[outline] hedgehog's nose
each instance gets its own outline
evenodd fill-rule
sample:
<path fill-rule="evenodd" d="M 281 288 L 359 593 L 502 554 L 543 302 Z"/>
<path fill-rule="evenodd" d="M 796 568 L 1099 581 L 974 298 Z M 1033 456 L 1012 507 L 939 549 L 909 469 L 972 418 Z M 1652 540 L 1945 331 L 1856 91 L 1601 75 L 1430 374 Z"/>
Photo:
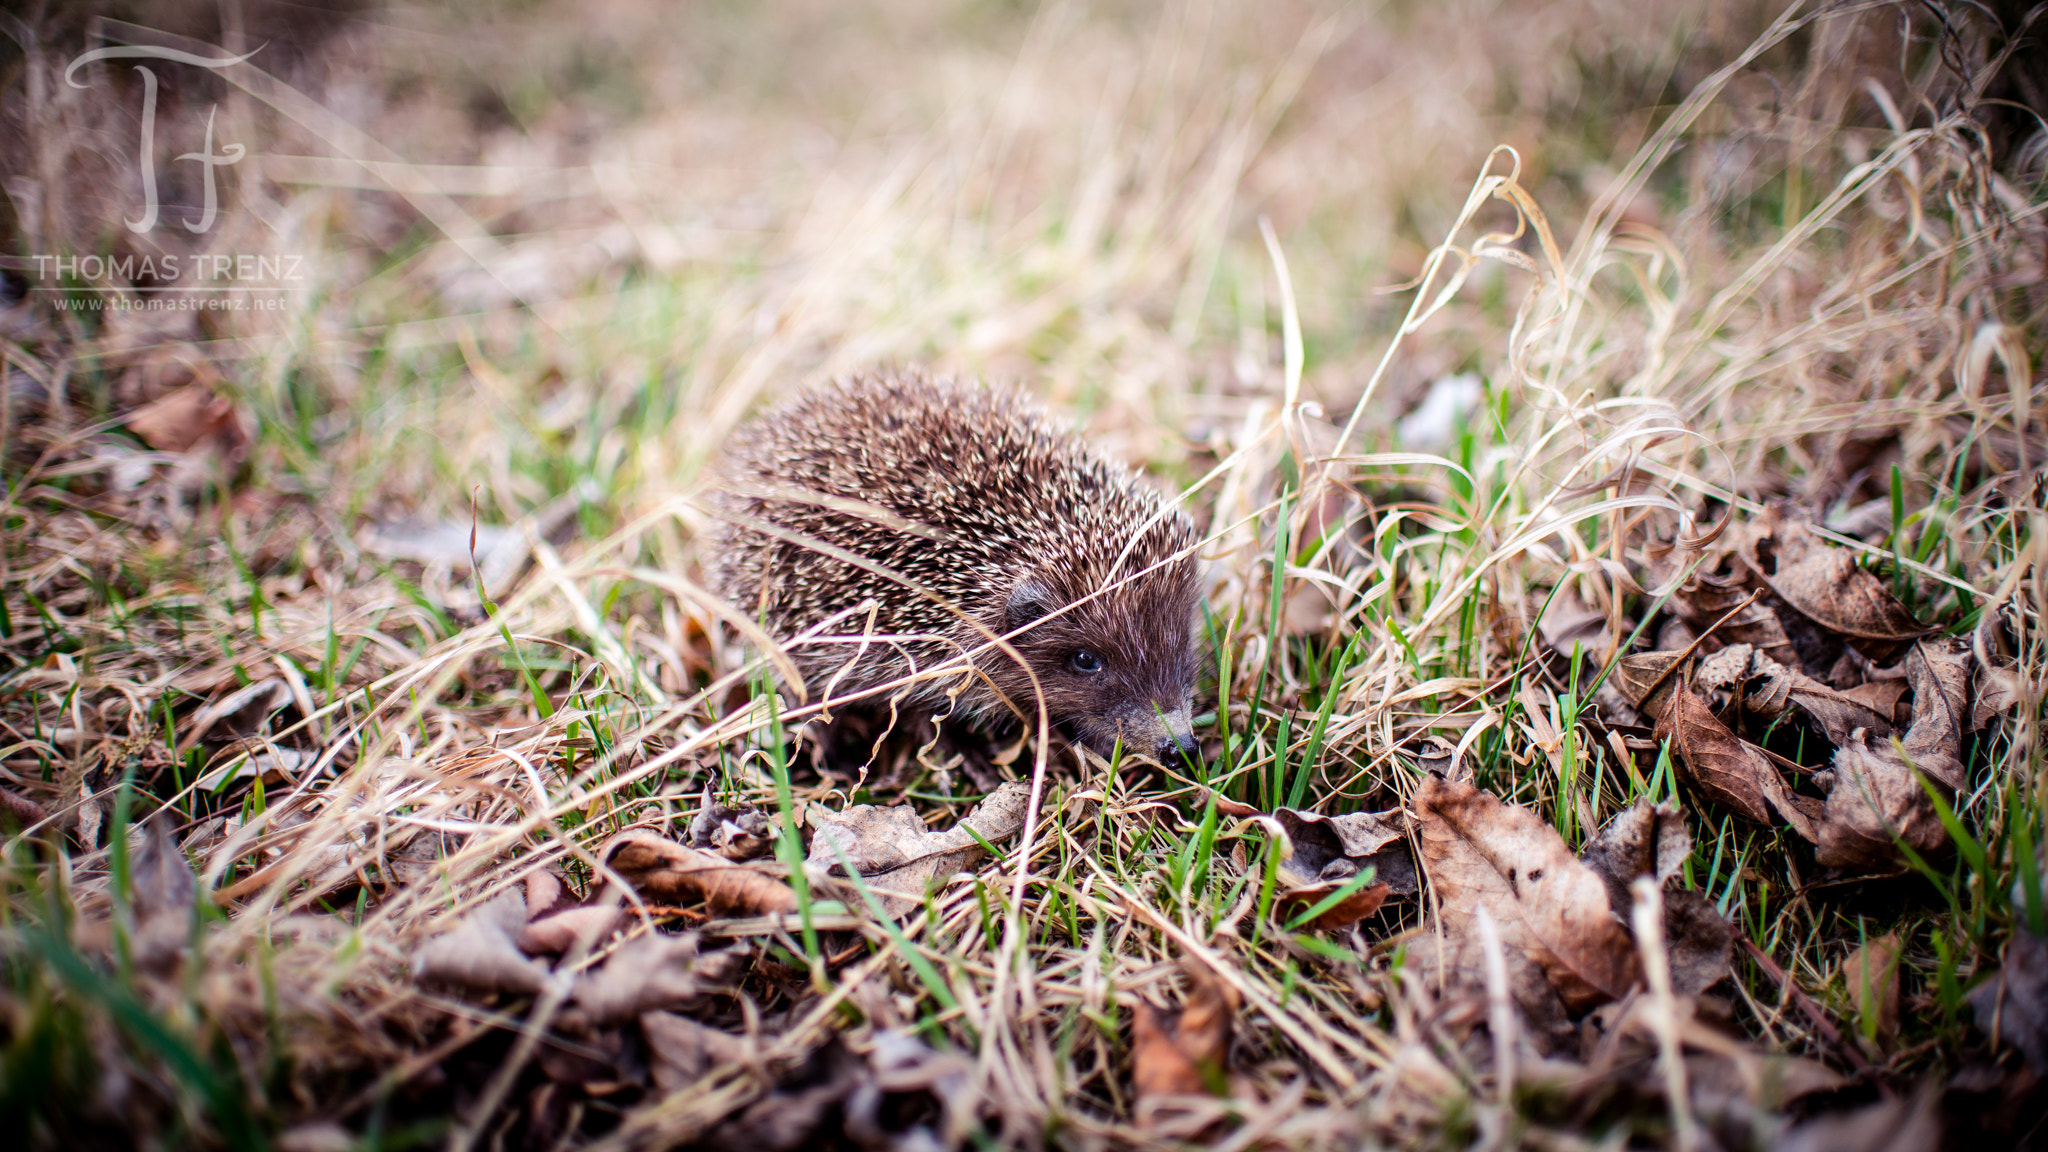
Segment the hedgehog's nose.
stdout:
<path fill-rule="evenodd" d="M 1161 716 L 1164 732 L 1159 741 L 1156 751 L 1156 758 L 1163 763 L 1170 763 L 1184 756 L 1197 754 L 1199 747 L 1192 730 L 1191 718 L 1187 709 L 1181 708 Z"/>

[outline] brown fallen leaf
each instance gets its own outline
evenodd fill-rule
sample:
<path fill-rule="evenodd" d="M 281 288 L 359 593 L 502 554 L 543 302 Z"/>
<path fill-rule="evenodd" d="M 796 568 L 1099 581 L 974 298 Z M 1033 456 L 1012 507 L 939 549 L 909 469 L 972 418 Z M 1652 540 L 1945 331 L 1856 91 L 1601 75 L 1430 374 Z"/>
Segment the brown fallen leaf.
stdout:
<path fill-rule="evenodd" d="M 1681 995 L 1694 996 L 1731 974 L 1732 929 L 1701 893 L 1675 883 L 1694 846 L 1682 812 L 1677 807 L 1640 801 L 1612 818 L 1581 851 L 1580 858 L 1605 883 L 1612 911 L 1619 917 L 1627 915 L 1634 902 L 1629 886 L 1639 876 L 1652 876 L 1663 888 L 1663 926 L 1674 991 Z"/>
<path fill-rule="evenodd" d="M 1840 690 L 1841 695 L 1861 704 L 1886 720 L 1894 727 L 1902 727 L 1910 723 L 1910 708 L 1903 705 L 1909 687 L 1903 678 L 1896 679 L 1872 680 Z"/>
<path fill-rule="evenodd" d="M 479 991 L 536 995 L 546 987 L 551 975 L 547 966 L 524 955 L 515 942 L 525 921 L 525 901 L 519 893 L 507 893 L 478 906 L 451 931 L 426 942 L 413 960 L 413 974 L 420 980 L 457 985 Z"/>
<path fill-rule="evenodd" d="M 639 1019 L 640 1029 L 650 1052 L 649 1070 L 657 1088 L 662 1094 L 669 1094 L 689 1087 L 717 1067 L 755 1064 L 760 1059 L 756 1043 L 746 1037 L 736 1036 L 711 1028 L 686 1017 L 663 1011 L 644 1013 Z"/>
<path fill-rule="evenodd" d="M 849 1096 L 846 1105 L 846 1133 L 862 1148 L 886 1148 L 906 1152 L 916 1149 L 957 1149 L 965 1144 L 974 1126 L 977 1110 L 973 1062 L 961 1051 L 936 1051 L 908 1032 L 887 1028 L 875 1034 L 868 1059 L 872 1077 Z M 887 1096 L 928 1096 L 937 1103 L 940 1112 L 937 1132 L 925 1124 L 914 1124 L 902 1132 L 890 1132 L 885 1124 Z"/>
<path fill-rule="evenodd" d="M 1972 710 L 1971 725 L 1973 730 L 1982 729 L 2004 714 L 2016 710 L 2023 697 L 2023 684 L 2016 667 L 1996 667 L 1980 664 L 1977 671 L 1976 692 Z"/>
<path fill-rule="evenodd" d="M 1711 647 L 1746 643 L 1793 669 L 1803 669 L 1799 655 L 1773 605 L 1755 596 L 1756 589 L 1747 575 L 1724 577 L 1702 574 L 1673 593 L 1668 603 L 1671 613 L 1697 636 L 1712 628 Z"/>
<path fill-rule="evenodd" d="M 796 896 L 781 876 L 762 863 L 736 863 L 709 852 L 692 848 L 643 829 L 621 833 L 606 844 L 600 858 L 644 895 L 672 903 L 704 902 L 716 916 L 733 917 L 796 912 Z"/>
<path fill-rule="evenodd" d="M 162 452 L 186 453 L 209 440 L 216 442 L 223 452 L 238 455 L 248 444 L 248 435 L 232 402 L 216 394 L 205 383 L 192 383 L 171 391 L 131 412 L 125 422 L 129 430 L 152 448 Z"/>
<path fill-rule="evenodd" d="M 1794 706 L 1815 720 L 1832 745 L 1846 741 L 1857 728 L 1888 737 L 1892 731 L 1889 705 L 1882 713 L 1861 699 L 1831 687 L 1783 665 L 1748 644 L 1730 646 L 1701 661 L 1694 677 L 1694 687 L 1712 692 L 1727 691 L 1743 710 L 1765 720 L 1775 719 Z"/>
<path fill-rule="evenodd" d="M 1762 750 L 1736 737 L 1715 715 L 1709 704 L 1687 685 L 1675 692 L 1657 721 L 1656 735 L 1673 743 L 1683 778 L 1702 794 L 1759 823 L 1773 824 L 1773 810 L 1810 842 L 1817 839 L 1814 806 L 1790 792 L 1772 761 Z"/>
<path fill-rule="evenodd" d="M 1134 1117 L 1140 1128 L 1155 1128 L 1180 1110 L 1175 1098 L 1228 1093 L 1228 1060 L 1233 1021 L 1241 1002 L 1235 989 L 1198 964 L 1189 961 L 1181 968 L 1189 990 L 1180 1009 L 1167 1009 L 1140 998 L 1133 1013 L 1133 1085 L 1136 1101 Z"/>
<path fill-rule="evenodd" d="M 145 971 L 163 972 L 173 968 L 189 943 L 196 896 L 196 880 L 188 862 L 172 834 L 173 820 L 168 812 L 160 812 L 143 822 L 131 836 L 129 879 L 132 922 L 131 953 L 134 964 Z"/>
<path fill-rule="evenodd" d="M 1887 1041 L 1897 1035 L 1899 998 L 1899 964 L 1902 952 L 1896 933 L 1887 933 L 1862 945 L 1842 960 L 1837 970 L 1845 990 L 1856 1011 L 1856 1023 L 1871 1020 L 1877 1037 Z"/>
<path fill-rule="evenodd" d="M 1658 651 L 1626 655 L 1617 663 L 1610 679 L 1627 701 L 1652 718 L 1662 713 L 1676 687 L 1683 679 L 1680 664 L 1686 654 L 1682 651 Z"/>
<path fill-rule="evenodd" d="M 2007 945 L 2002 966 L 1994 976 L 1971 991 L 1968 996 L 1978 1029 L 1999 1045 L 2016 1046 L 2036 1073 L 2048 1073 L 2048 939 L 2022 928 L 2015 931 Z"/>
<path fill-rule="evenodd" d="M 1353 892 L 1308 923 L 1314 930 L 1340 930 L 1376 913 L 1385 900 L 1393 895 L 1412 896 L 1420 889 L 1414 863 L 1401 831 L 1406 819 L 1399 810 L 1380 813 L 1354 813 L 1333 817 L 1311 812 L 1281 808 L 1274 813 L 1293 851 L 1282 861 L 1275 906 L 1285 918 L 1315 906 L 1370 867 L 1376 880 Z"/>
<path fill-rule="evenodd" d="M 768 817 L 751 805 L 731 806 L 715 802 L 710 782 L 706 782 L 700 810 L 688 826 L 690 847 L 712 851 L 730 860 L 741 861 L 765 855 L 772 848 L 773 832 Z"/>
<path fill-rule="evenodd" d="M 1744 561 L 1777 596 L 1813 622 L 1852 641 L 1874 659 L 1895 649 L 1890 646 L 1925 634 L 1930 630 L 1912 617 L 1874 574 L 1857 566 L 1855 554 L 1831 545 L 1815 534 L 1804 513 L 1781 501 L 1769 507 L 1743 554 Z"/>
<path fill-rule="evenodd" d="M 1832 763 L 1831 783 L 1818 831 L 1816 860 L 1824 866 L 1842 868 L 1891 867 L 1897 860 L 1894 838 L 1923 854 L 1944 852 L 1950 847 L 1949 837 L 1914 769 L 1952 797 L 1963 781 L 1961 742 L 1969 682 L 1968 656 L 1945 641 L 1921 641 L 1907 657 L 1907 673 L 1913 689 L 1914 715 L 1912 726 L 1898 743 L 1859 737 L 1838 747 Z"/>
<path fill-rule="evenodd" d="M 551 911 L 524 924 L 517 938 L 519 949 L 530 955 L 561 955 L 581 944 L 589 946 L 604 938 L 629 921 L 631 913 L 613 902 L 612 904 L 574 906 Z"/>
<path fill-rule="evenodd" d="M 656 932 L 625 944 L 596 970 L 579 977 L 570 995 L 577 1017 L 565 1017 L 564 1026 L 580 1031 L 622 1023 L 648 1012 L 689 1006 L 732 975 L 739 959 L 727 950 L 700 955 L 696 934 L 672 935 Z"/>
<path fill-rule="evenodd" d="M 1961 739 L 1971 715 L 1968 707 L 1973 657 L 1958 642 L 1947 640 L 1924 640 L 1916 644 L 1905 662 L 1913 701 L 1912 722 L 1902 741 L 1906 753 L 1921 771 L 1952 790 L 1963 787 L 1965 772 L 1961 757 Z"/>
<path fill-rule="evenodd" d="M 1437 961 L 1468 978 L 1485 970 L 1475 918 L 1483 906 L 1497 923 L 1515 997 L 1541 1026 L 1556 1023 L 1556 1014 L 1525 975 L 1536 972 L 1566 1011 L 1577 1013 L 1626 994 L 1640 975 L 1636 951 L 1628 933 L 1613 914 L 1605 884 L 1595 872 L 1573 856 L 1556 830 L 1530 809 L 1507 804 L 1473 786 L 1424 777 L 1413 798 L 1423 858 L 1441 916 L 1441 928 L 1447 953 Z"/>
<path fill-rule="evenodd" d="M 835 875 L 845 875 L 850 864 L 893 916 L 919 906 L 932 880 L 972 867 L 987 856 L 980 840 L 996 845 L 1020 833 L 1030 788 L 1024 783 L 1011 780 L 986 797 L 952 829 L 933 833 L 909 806 L 854 805 L 836 814 L 813 809 L 813 833 L 808 860 Z"/>

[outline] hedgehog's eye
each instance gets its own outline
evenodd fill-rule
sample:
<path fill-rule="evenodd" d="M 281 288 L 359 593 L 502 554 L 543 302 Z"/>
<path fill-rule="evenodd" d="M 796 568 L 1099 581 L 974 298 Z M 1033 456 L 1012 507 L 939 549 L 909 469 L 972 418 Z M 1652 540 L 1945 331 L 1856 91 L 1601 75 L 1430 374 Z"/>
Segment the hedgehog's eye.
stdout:
<path fill-rule="evenodd" d="M 1068 662 L 1069 666 L 1074 672 L 1084 675 L 1091 675 L 1101 670 L 1102 664 L 1098 656 L 1091 651 L 1083 649 L 1075 651 L 1070 657 Z"/>

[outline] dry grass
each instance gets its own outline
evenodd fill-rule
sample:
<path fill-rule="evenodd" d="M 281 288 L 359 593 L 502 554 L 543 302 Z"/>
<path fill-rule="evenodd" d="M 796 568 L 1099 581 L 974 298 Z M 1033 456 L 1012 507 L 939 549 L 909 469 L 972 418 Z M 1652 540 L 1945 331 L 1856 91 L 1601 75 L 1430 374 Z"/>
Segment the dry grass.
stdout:
<path fill-rule="evenodd" d="M 1220 815 L 1204 796 L 1341 813 L 1403 804 L 1438 737 L 1493 791 L 1550 816 L 1571 843 L 1668 779 L 1629 725 L 1533 624 L 1553 601 L 1581 606 L 1586 676 L 1617 654 L 1722 525 L 1784 496 L 1814 511 L 1922 616 L 1958 636 L 2003 619 L 2028 695 L 1974 746 L 1960 817 L 1991 856 L 1983 873 L 1819 883 L 1797 838 L 1694 803 L 1694 882 L 1791 982 L 1742 961 L 1721 999 L 1746 1051 L 1803 1054 L 1856 1072 L 1845 1106 L 1994 1061 L 1961 1000 L 2015 934 L 2016 827 L 2041 842 L 2044 520 L 2042 137 L 1985 91 L 2005 42 L 1980 13 L 1869 6 L 1785 13 L 1587 4 L 1358 10 L 780 8 L 686 13 L 625 1 L 511 13 L 380 8 L 296 44 L 280 77 L 223 83 L 225 138 L 263 139 L 262 178 L 238 170 L 214 250 L 304 254 L 316 278 L 281 317 L 76 313 L 37 297 L 8 309 L 0 659 L 0 785 L 49 815 L 8 844 L 5 1108 L 37 1143 L 586 1142 L 633 1148 L 738 1138 L 720 1122 L 782 1091 L 830 1037 L 865 1056 L 891 1028 L 967 1054 L 982 1141 L 1138 1147 L 1209 1135 L 1232 1148 L 1667 1140 L 1665 1104 L 1558 1054 L 1503 1077 L 1479 998 L 1448 995 L 1401 971 L 1415 900 L 1340 933 L 1289 929 L 1269 917 L 1267 825 Z M 1013 763 L 1044 789 L 1025 847 L 939 888 L 902 926 L 735 936 L 748 968 L 716 1022 L 761 1038 L 757 1060 L 628 1104 L 537 1105 L 551 997 L 471 1002 L 411 979 L 419 947 L 538 871 L 601 887 L 598 845 L 625 829 L 685 827 L 707 783 L 775 811 L 907 798 L 940 825 L 968 811 L 964 780 L 902 748 L 864 784 L 781 761 L 782 737 L 822 708 L 766 688 L 772 661 L 698 581 L 708 521 L 695 478 L 740 419 L 800 383 L 893 360 L 1024 381 L 1114 454 L 1149 466 L 1205 524 L 1213 706 L 1203 766 L 1152 773 L 1035 741 Z M 1173 1129 L 1134 1124 L 1127 1018 L 1137 997 L 1171 999 L 1184 961 L 1212 970 L 1241 997 L 1234 1092 Z M 165 810 L 208 898 L 174 977 L 132 963 L 126 825 Z M 51 80 L 81 40 L 10 57 L 9 84 L 57 102 L 13 114 L 9 169 L 83 181 L 126 129 Z M 1847 1049 L 1797 1003 L 1861 1027 L 1839 960 L 1886 930 L 1906 940 L 1901 1035 Z M 233 400 L 234 424 L 185 452 L 151 451 L 119 427 L 135 406 L 190 378 Z M 36 214 L 11 187 L 18 250 L 94 249 L 110 216 Z M 1477 375 L 1477 405 L 1437 431 L 1400 422 L 1444 377 Z M 1750 1139 L 1770 1144 L 1786 1114 L 1756 1101 Z"/>

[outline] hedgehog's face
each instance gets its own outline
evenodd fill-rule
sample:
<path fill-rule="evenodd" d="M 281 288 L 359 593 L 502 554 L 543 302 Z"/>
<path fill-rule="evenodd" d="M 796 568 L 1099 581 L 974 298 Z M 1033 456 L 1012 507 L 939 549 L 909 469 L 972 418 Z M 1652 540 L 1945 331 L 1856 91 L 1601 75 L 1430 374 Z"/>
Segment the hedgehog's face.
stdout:
<path fill-rule="evenodd" d="M 1196 750 L 1190 715 L 1198 664 L 1192 628 L 1198 590 L 1192 557 L 1150 571 L 1086 602 L 1090 584 L 1045 573 L 1018 581 L 1004 610 L 1001 631 L 1018 633 L 1010 640 L 1037 679 L 1000 653 L 986 664 L 991 680 L 1028 715 L 1036 710 L 1034 690 L 1043 692 L 1047 714 L 1095 751 L 1108 756 L 1121 740 L 1124 749 L 1171 763 Z"/>

